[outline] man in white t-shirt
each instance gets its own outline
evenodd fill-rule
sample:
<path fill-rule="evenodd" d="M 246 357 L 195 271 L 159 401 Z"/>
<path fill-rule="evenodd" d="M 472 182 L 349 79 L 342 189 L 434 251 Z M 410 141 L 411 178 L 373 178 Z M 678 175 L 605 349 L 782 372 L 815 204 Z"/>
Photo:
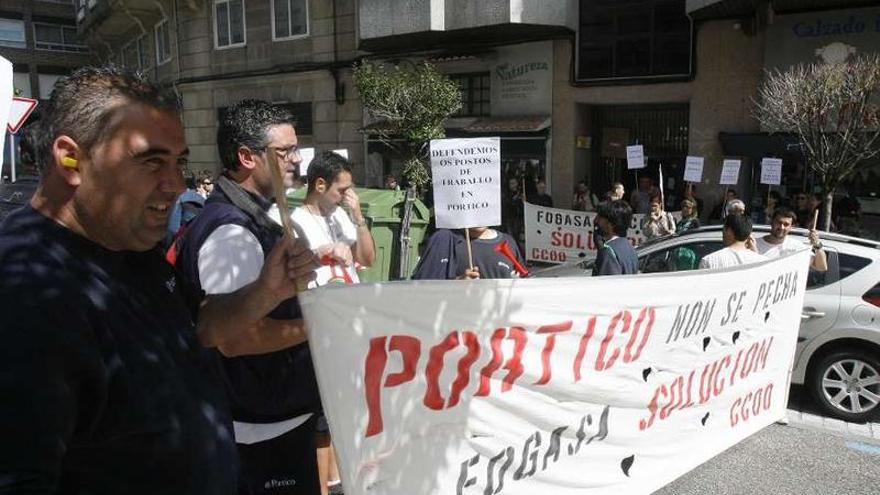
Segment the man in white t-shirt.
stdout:
<path fill-rule="evenodd" d="M 321 260 L 322 266 L 316 270 L 316 278 L 309 284 L 309 288 L 334 283 L 351 284 L 359 282 L 356 266 L 369 267 L 375 260 L 374 240 L 361 210 L 358 196 L 353 188 L 351 163 L 344 157 L 332 151 L 322 151 L 316 155 L 309 165 L 307 181 L 307 195 L 302 206 L 293 211 L 292 217 L 298 238 L 306 241 L 310 248 Z M 322 415 L 317 424 L 318 439 L 317 460 L 322 493 L 333 493 L 341 485 L 330 440 L 330 431 Z M 349 213 L 339 205 L 345 205 Z"/>
<path fill-rule="evenodd" d="M 368 268 L 375 260 L 375 250 L 374 241 L 361 210 L 358 196 L 353 188 L 351 164 L 347 159 L 331 151 L 324 151 L 317 154 L 309 166 L 308 175 L 308 191 L 303 205 L 295 210 L 292 215 L 298 237 L 306 240 L 309 246 L 321 260 L 323 266 L 317 270 L 315 280 L 310 283 L 310 287 L 334 283 L 358 283 L 356 264 Z M 350 214 L 339 205 L 345 205 Z"/>
<path fill-rule="evenodd" d="M 805 248 L 806 244 L 788 236 L 789 232 L 797 223 L 797 214 L 788 207 L 779 207 L 774 212 L 772 220 L 770 233 L 755 240 L 755 248 L 757 252 L 768 258 L 776 258 Z M 809 240 L 814 253 L 811 262 L 810 268 L 817 271 L 824 272 L 828 269 L 826 253 L 825 253 L 817 231 L 813 228 L 809 233 Z"/>
<path fill-rule="evenodd" d="M 699 264 L 699 269 L 717 269 L 764 261 L 766 258 L 752 250 L 746 245 L 752 233 L 752 227 L 750 219 L 743 215 L 728 215 L 725 219 L 723 230 L 723 241 L 726 247 L 704 257 Z"/>

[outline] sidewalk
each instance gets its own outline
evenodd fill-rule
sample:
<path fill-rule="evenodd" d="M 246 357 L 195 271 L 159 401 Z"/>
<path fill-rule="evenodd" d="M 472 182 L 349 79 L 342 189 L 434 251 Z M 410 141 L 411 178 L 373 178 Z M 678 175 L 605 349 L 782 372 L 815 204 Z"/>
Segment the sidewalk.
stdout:
<path fill-rule="evenodd" d="M 788 406 L 788 414 L 789 426 L 818 429 L 847 436 L 858 437 L 880 441 L 880 418 L 877 414 L 870 422 L 862 424 L 845 422 L 841 420 L 822 416 L 818 408 L 814 403 L 808 392 L 802 386 L 792 386 Z"/>

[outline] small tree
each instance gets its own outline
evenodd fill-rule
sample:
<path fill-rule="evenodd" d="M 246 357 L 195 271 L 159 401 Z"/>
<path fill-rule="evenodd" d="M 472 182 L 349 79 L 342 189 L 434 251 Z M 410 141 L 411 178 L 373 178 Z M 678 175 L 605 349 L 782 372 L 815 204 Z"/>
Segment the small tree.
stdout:
<path fill-rule="evenodd" d="M 799 137 L 808 165 L 818 176 L 824 197 L 825 231 L 830 229 L 833 195 L 837 187 L 852 174 L 859 164 L 877 154 L 880 134 L 880 110 L 876 104 L 880 94 L 880 55 L 873 54 L 842 63 L 818 63 L 796 66 L 784 71 L 778 70 L 768 73 L 760 89 L 756 107 L 756 116 L 765 128 L 772 132 L 793 132 Z"/>
<path fill-rule="evenodd" d="M 429 141 L 445 137 L 443 122 L 461 108 L 461 93 L 456 84 L 432 65 L 426 62 L 403 65 L 386 64 L 364 61 L 354 67 L 354 79 L 367 115 L 377 123 L 371 132 L 384 144 L 402 156 L 404 160 L 403 177 L 409 185 L 401 227 L 401 250 L 399 276 L 405 278 L 410 250 L 409 233 L 413 203 L 417 194 L 431 179 L 426 165 Z"/>

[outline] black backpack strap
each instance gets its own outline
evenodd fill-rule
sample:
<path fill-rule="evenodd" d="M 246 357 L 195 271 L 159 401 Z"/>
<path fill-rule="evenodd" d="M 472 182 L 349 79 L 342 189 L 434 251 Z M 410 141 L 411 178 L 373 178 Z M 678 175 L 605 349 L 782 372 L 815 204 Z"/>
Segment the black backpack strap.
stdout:
<path fill-rule="evenodd" d="M 261 227 L 272 231 L 280 235 L 283 235 L 283 227 L 269 217 L 266 211 L 261 208 L 240 185 L 232 181 L 225 176 L 221 175 L 215 182 L 216 187 L 228 198 L 230 202 L 243 211 L 249 216 Z"/>

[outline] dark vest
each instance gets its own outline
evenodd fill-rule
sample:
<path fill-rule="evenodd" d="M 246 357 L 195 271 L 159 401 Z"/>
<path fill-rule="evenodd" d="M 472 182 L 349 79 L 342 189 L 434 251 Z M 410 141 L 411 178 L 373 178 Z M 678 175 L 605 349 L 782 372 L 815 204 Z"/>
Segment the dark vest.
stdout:
<path fill-rule="evenodd" d="M 304 343 L 284 350 L 260 355 L 227 358 L 215 350 L 214 357 L 228 396 L 234 420 L 253 423 L 266 423 L 284 420 L 308 412 L 320 411 L 320 400 L 308 345 Z M 220 225 L 239 225 L 251 232 L 259 242 L 265 257 L 280 239 L 280 233 L 260 226 L 253 218 L 232 203 L 218 188 L 206 201 L 202 212 L 189 226 L 181 241 L 177 266 L 182 277 L 190 308 L 197 321 L 199 303 L 204 297 L 198 271 L 198 252 L 207 239 Z M 296 297 L 279 304 L 268 316 L 274 319 L 291 319 L 302 318 Z M 251 198 L 266 212 L 271 204 L 261 197 L 251 194 Z"/>

